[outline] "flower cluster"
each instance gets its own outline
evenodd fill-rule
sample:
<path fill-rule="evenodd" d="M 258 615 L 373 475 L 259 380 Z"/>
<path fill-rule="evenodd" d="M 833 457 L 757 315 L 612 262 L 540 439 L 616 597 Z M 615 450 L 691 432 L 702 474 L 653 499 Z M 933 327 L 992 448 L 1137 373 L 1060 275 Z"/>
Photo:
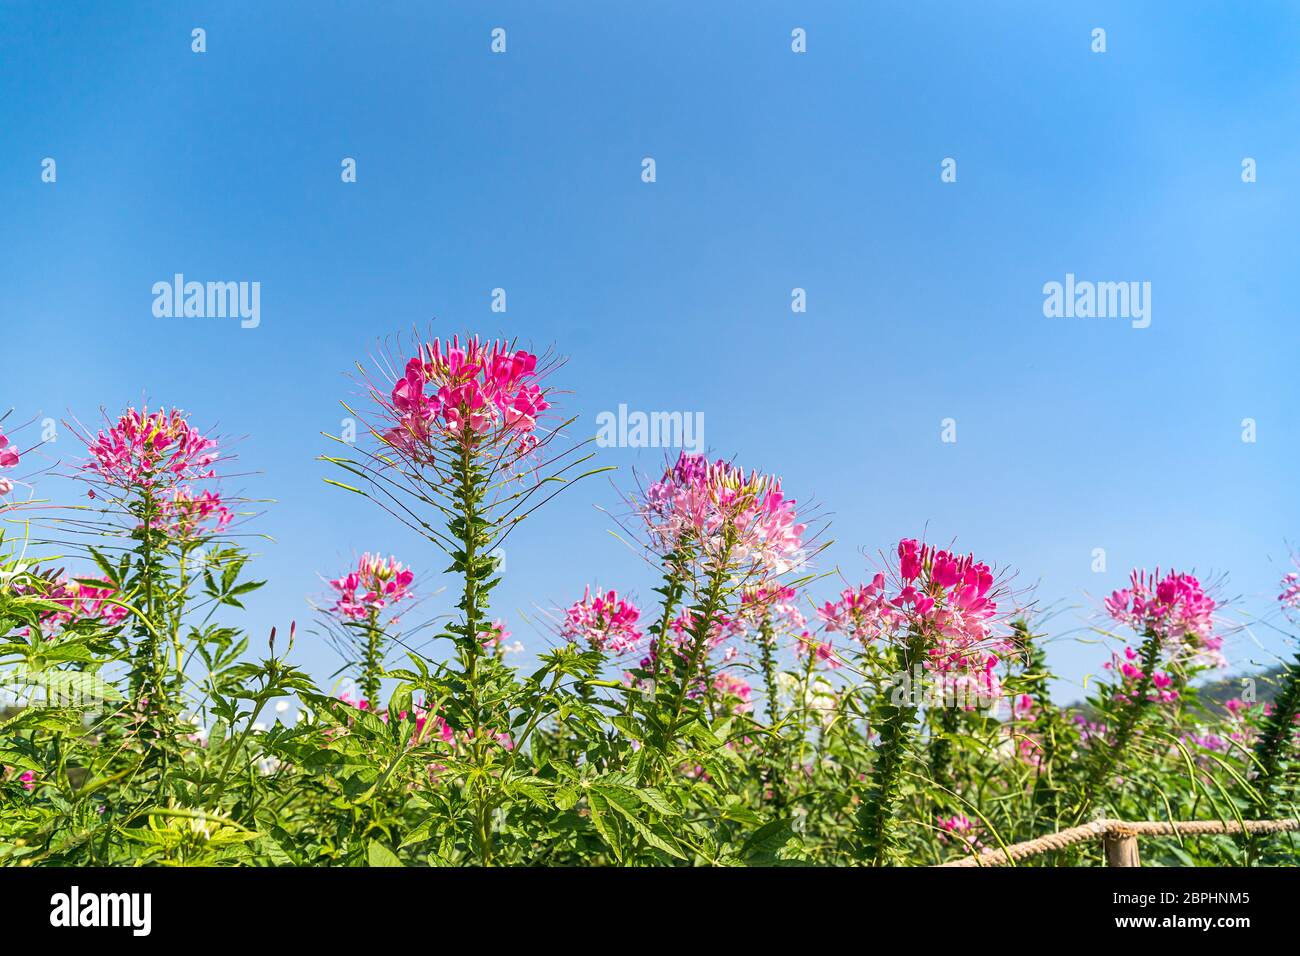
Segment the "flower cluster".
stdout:
<path fill-rule="evenodd" d="M 723 712 L 739 714 L 752 712 L 752 686 L 744 678 L 726 671 L 719 671 L 707 679 L 701 677 L 695 680 L 687 690 L 687 698 L 694 700 L 710 697 Z"/>
<path fill-rule="evenodd" d="M 19 453 L 16 447 L 10 443 L 8 438 L 0 430 L 0 469 L 14 468 L 20 461 Z M 13 489 L 12 480 L 0 475 L 0 495 L 8 495 Z"/>
<path fill-rule="evenodd" d="M 1114 592 L 1105 601 L 1105 609 L 1114 620 L 1144 634 L 1150 633 L 1158 637 L 1170 656 L 1184 659 L 1194 667 L 1225 667 L 1227 662 L 1221 651 L 1223 640 L 1214 634 L 1216 601 L 1207 595 L 1196 577 L 1172 571 L 1162 578 L 1158 568 L 1152 576 L 1142 569 L 1131 572 L 1131 586 Z"/>
<path fill-rule="evenodd" d="M 797 656 L 801 658 L 809 653 L 813 654 L 816 662 L 825 664 L 829 670 L 840 669 L 842 663 L 832 643 L 820 641 L 811 636 L 806 630 L 796 636 L 795 649 Z"/>
<path fill-rule="evenodd" d="M 1026 694 L 1009 697 L 1010 710 L 1009 721 L 1004 725 L 1008 738 L 1008 749 L 1020 760 L 1030 767 L 1039 767 L 1042 762 L 1043 748 L 1039 736 L 1031 731 L 1038 718 L 1037 706 L 1033 698 Z"/>
<path fill-rule="evenodd" d="M 774 581 L 747 587 L 742 591 L 740 608 L 736 615 L 737 624 L 747 629 L 755 629 L 766 619 L 769 624 L 799 632 L 806 626 L 806 620 L 797 605 L 797 593 L 794 588 Z"/>
<path fill-rule="evenodd" d="M 33 576 L 41 582 L 16 584 L 13 589 L 18 593 L 38 596 L 48 602 L 61 606 L 63 610 L 43 611 L 40 616 L 41 633 L 47 639 L 51 639 L 71 623 L 82 620 L 95 621 L 107 628 L 116 627 L 129 615 L 127 608 L 111 600 L 117 591 L 107 579 L 91 579 L 73 580 L 63 573 L 43 572 Z"/>
<path fill-rule="evenodd" d="M 779 479 L 755 473 L 750 474 L 723 459 L 710 463 L 704 456 L 682 452 L 675 464 L 667 469 L 661 479 L 647 488 L 643 513 L 653 545 L 664 552 L 699 551 L 715 561 L 725 560 L 737 566 L 756 565 L 769 574 L 782 574 L 804 561 L 802 538 L 807 526 L 796 521 L 795 501 L 784 497 Z"/>
<path fill-rule="evenodd" d="M 1072 719 L 1076 729 L 1080 736 L 1080 744 L 1088 748 L 1099 747 L 1109 747 L 1113 742 L 1113 736 L 1108 725 L 1103 723 L 1092 721 L 1082 714 L 1075 714 Z"/>
<path fill-rule="evenodd" d="M 923 636 L 930 669 L 943 673 L 962 671 L 977 673 L 984 693 L 997 689 L 992 670 L 998 660 L 996 653 L 1011 647 L 1007 637 L 995 632 L 1000 620 L 992 571 L 987 564 L 910 539 L 903 539 L 898 546 L 897 587 L 891 597 L 884 573 L 877 573 L 870 584 L 844 590 L 837 602 L 828 602 L 817 612 L 828 631 L 844 633 L 864 643 L 905 633 Z"/>
<path fill-rule="evenodd" d="M 827 631 L 834 633 L 842 633 L 865 644 L 889 634 L 901 623 L 902 618 L 895 605 L 888 600 L 885 593 L 886 584 L 884 573 L 877 573 L 870 584 L 842 590 L 839 601 L 828 602 L 817 612 Z"/>
<path fill-rule="evenodd" d="M 975 834 L 976 826 L 966 815 L 955 815 L 946 818 L 941 816 L 936 817 L 936 825 L 940 832 L 940 840 L 945 843 L 954 842 L 964 845 L 974 852 L 982 848 L 982 843 Z"/>
<path fill-rule="evenodd" d="M 1284 610 L 1300 610 L 1300 575 L 1295 572 L 1289 572 L 1283 576 L 1281 583 L 1282 590 L 1277 599 L 1281 604 Z"/>
<path fill-rule="evenodd" d="M 415 728 L 408 746 L 413 747 L 422 742 L 436 737 L 444 743 L 454 743 L 455 735 L 451 728 L 441 716 L 431 713 L 429 709 L 417 703 L 412 705 L 412 711 L 398 711 L 397 718 L 404 721 L 409 715 L 414 718 Z M 388 723 L 390 712 L 386 709 L 374 709 L 366 698 L 353 698 L 347 691 L 338 695 L 338 700 L 361 711 L 373 711 L 382 722 Z"/>
<path fill-rule="evenodd" d="M 1126 647 L 1122 658 L 1116 654 L 1112 654 L 1112 660 L 1102 665 L 1104 669 L 1111 670 L 1119 676 L 1120 682 L 1114 693 L 1114 697 L 1117 701 L 1126 702 L 1130 700 L 1144 677 L 1144 673 L 1140 666 L 1139 654 L 1131 647 Z M 1151 676 L 1151 689 L 1147 695 L 1147 700 L 1153 703 L 1172 703 L 1178 699 L 1179 693 L 1174 687 L 1174 679 L 1171 675 L 1155 670 Z"/>
<path fill-rule="evenodd" d="M 19 782 L 26 791 L 32 791 L 35 787 L 35 773 L 29 770 L 20 774 L 16 774 L 13 778 Z M 0 779 L 3 779 L 8 773 L 11 768 L 0 766 Z"/>
<path fill-rule="evenodd" d="M 751 685 L 742 677 L 723 671 L 716 674 L 713 680 L 713 691 L 722 701 L 727 712 L 734 713 L 750 713 L 753 707 Z"/>
<path fill-rule="evenodd" d="M 1228 715 L 1227 726 L 1229 740 L 1246 747 L 1253 746 L 1259 735 L 1262 724 L 1276 712 L 1275 705 L 1271 702 L 1247 701 L 1241 697 L 1227 700 L 1224 705 Z M 1300 742 L 1300 713 L 1293 718 L 1294 728 L 1291 735 L 1293 742 Z"/>
<path fill-rule="evenodd" d="M 565 640 L 586 642 L 595 650 L 617 654 L 632 651 L 640 644 L 642 633 L 636 626 L 640 613 L 638 608 L 612 590 L 592 596 L 590 586 L 584 590 L 584 597 L 565 610 L 560 633 Z"/>
<path fill-rule="evenodd" d="M 1207 732 L 1208 733 L 1188 733 L 1183 735 L 1182 740 L 1202 749 L 1225 754 L 1230 748 L 1229 742 L 1219 735 Z"/>
<path fill-rule="evenodd" d="M 1275 711 L 1272 704 L 1235 698 L 1225 701 L 1226 719 L 1219 729 L 1199 728 L 1182 736 L 1182 741 L 1204 751 L 1221 754 L 1230 752 L 1235 748 L 1246 749 L 1255 747 L 1259 736 L 1259 726 Z M 1213 766 L 1207 753 L 1198 753 L 1195 760 L 1203 766 Z"/>
<path fill-rule="evenodd" d="M 511 350 L 507 342 L 482 341 L 476 335 L 462 346 L 458 336 L 446 344 L 438 339 L 422 344 L 387 398 L 379 401 L 395 424 L 381 435 L 385 442 L 410 458 L 423 462 L 433 460 L 435 439 L 446 439 L 458 445 L 491 445 L 513 441 L 515 454 L 524 455 L 536 445 L 535 431 L 539 415 L 550 407 L 537 380 L 537 356 L 524 350 Z"/>
<path fill-rule="evenodd" d="M 192 540 L 224 531 L 233 519 L 233 514 L 217 491 L 206 490 L 196 495 L 190 487 L 183 486 L 174 488 L 169 495 L 160 500 L 158 513 L 152 523 L 154 528 L 163 531 L 170 537 L 182 540 Z"/>
<path fill-rule="evenodd" d="M 479 641 L 488 649 L 498 649 L 503 647 L 505 641 L 512 635 L 506 628 L 504 620 L 496 619 L 487 628 L 478 634 Z"/>
<path fill-rule="evenodd" d="M 84 466 L 112 486 L 123 488 L 168 486 L 180 482 L 215 478 L 212 466 L 218 459 L 217 442 L 201 434 L 190 425 L 180 410 L 151 412 L 130 408 L 115 423 L 87 443 L 91 458 Z"/>
<path fill-rule="evenodd" d="M 64 607 L 66 611 L 53 613 L 51 618 L 62 625 L 77 619 L 96 619 L 110 627 L 120 624 L 129 613 L 125 607 L 109 600 L 116 592 L 107 580 L 94 584 L 89 583 L 89 579 L 78 581 L 71 581 L 61 577 L 47 595 L 47 599 Z"/>
<path fill-rule="evenodd" d="M 414 577 L 413 572 L 395 559 L 364 553 L 360 559 L 356 568 L 344 576 L 328 583 L 339 595 L 333 608 L 340 616 L 352 620 L 364 620 L 372 614 L 412 596 L 411 587 Z"/>
<path fill-rule="evenodd" d="M 985 654 L 975 667 L 941 667 L 938 681 L 935 690 L 938 702 L 944 706 L 957 706 L 968 712 L 991 707 L 1002 697 L 1002 682 L 995 670 L 998 660 L 995 655 Z"/>

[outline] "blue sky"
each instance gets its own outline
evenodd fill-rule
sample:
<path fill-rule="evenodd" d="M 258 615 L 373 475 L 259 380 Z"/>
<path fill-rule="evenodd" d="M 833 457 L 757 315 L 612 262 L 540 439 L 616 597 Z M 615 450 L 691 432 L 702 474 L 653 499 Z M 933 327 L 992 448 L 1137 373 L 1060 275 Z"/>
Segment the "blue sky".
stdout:
<path fill-rule="evenodd" d="M 367 502 L 325 485 L 320 455 L 355 390 L 345 372 L 383 337 L 415 326 L 513 336 L 571 357 L 552 381 L 588 431 L 603 409 L 702 411 L 710 451 L 784 476 L 787 493 L 830 512 L 835 543 L 819 562 L 857 580 L 878 548 L 922 531 L 1018 572 L 1066 632 L 1085 624 L 1089 599 L 1120 585 L 1135 564 L 1224 572 L 1238 612 L 1266 612 L 1297 533 L 1297 221 L 1300 217 L 1300 11 L 1293 4 L 623 3 L 360 4 L 223 3 L 0 5 L 0 317 L 6 362 L 0 403 L 17 420 L 116 411 L 147 396 L 237 437 L 244 493 L 277 501 L 256 524 L 257 572 L 272 583 L 248 605 L 251 631 L 306 617 L 306 600 L 363 549 L 391 551 L 423 571 L 446 563 Z M 560 498 L 512 537 L 495 609 L 532 651 L 546 642 L 527 622 L 596 581 L 652 597 L 643 563 L 608 533 L 618 494 L 602 476 Z M 261 322 L 153 317 L 151 286 L 180 272 L 192 279 L 261 282 Z M 1152 283 L 1152 325 L 1136 330 L 1123 318 L 1044 318 L 1042 286 L 1065 278 Z M 1057 669 L 1077 683 L 1103 656 L 1071 635 L 1052 647 Z M 602 449 L 621 487 L 662 461 L 659 450 Z M 1242 634 L 1229 647 L 1238 661 L 1267 661 L 1283 644 L 1261 629 L 1262 650 Z M 331 651 L 304 640 L 301 659 L 322 677 L 337 665 Z M 807 289 L 807 313 L 791 313 L 791 288 Z M 506 28 L 507 53 L 489 51 L 492 28 Z M 356 158 L 358 182 L 340 182 L 342 158 Z M 47 460 L 77 456 L 65 432 Z M 807 30 L 807 54 L 791 52 L 792 28 Z M 939 181 L 944 157 L 957 159 L 957 182 Z M 207 53 L 191 52 L 192 28 L 207 30 Z M 507 289 L 508 312 L 489 310 L 495 287 Z M 1258 182 L 1242 183 L 1242 158 L 1256 159 Z M 956 419 L 957 442 L 940 442 L 942 419 Z M 1090 51 L 1092 28 L 1106 29 L 1106 53 Z M 43 158 L 57 160 L 57 183 L 41 182 Z M 70 492 L 50 478 L 37 491 L 55 499 Z M 1107 549 L 1107 572 L 1090 570 L 1095 547 Z M 640 180 L 645 156 L 656 159 L 657 182 Z M 1257 441 L 1242 442 L 1242 419 L 1256 420 Z"/>

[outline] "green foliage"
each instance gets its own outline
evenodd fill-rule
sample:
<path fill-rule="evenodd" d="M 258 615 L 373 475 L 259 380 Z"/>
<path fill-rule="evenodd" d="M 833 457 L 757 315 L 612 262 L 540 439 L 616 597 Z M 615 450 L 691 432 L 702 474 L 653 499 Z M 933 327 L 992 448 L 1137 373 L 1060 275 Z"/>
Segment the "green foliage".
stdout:
<path fill-rule="evenodd" d="M 565 643 L 542 654 L 531 671 L 517 669 L 484 640 L 498 574 L 492 551 L 520 521 L 519 505 L 555 475 L 518 490 L 475 450 L 449 448 L 430 475 L 418 469 L 405 476 L 415 498 L 442 520 L 418 521 L 460 585 L 430 650 L 387 666 L 376 618 L 365 622 L 358 666 L 368 704 L 364 709 L 324 691 L 292 663 L 295 629 L 254 660 L 240 620 L 243 598 L 261 584 L 246 577 L 249 556 L 237 547 L 132 529 L 123 548 L 91 546 L 83 556 L 113 590 L 114 615 L 66 615 L 43 563 L 0 557 L 0 665 L 44 693 L 0 715 L 0 865 L 287 865 L 410 866 L 495 865 L 756 866 L 928 864 L 1052 832 L 1096 813 L 1127 819 L 1251 819 L 1296 815 L 1296 714 L 1300 707 L 1300 662 L 1282 672 L 1273 712 L 1256 705 L 1230 713 L 1200 697 L 1189 673 L 1176 673 L 1178 695 L 1154 700 L 1149 676 L 1133 687 L 1102 682 L 1082 710 L 1066 712 L 1051 703 L 1048 655 L 1027 620 L 1015 625 L 1016 649 L 1001 666 L 1004 699 L 1018 702 L 1010 714 L 919 699 L 896 676 L 920 672 L 923 644 L 845 648 L 842 671 L 826 671 L 808 638 L 765 614 L 747 624 L 736 669 L 749 668 L 762 699 L 742 700 L 719 684 L 712 622 L 734 618 L 754 578 L 731 558 L 729 539 L 707 556 L 686 546 L 662 557 L 661 607 L 646 630 L 654 652 L 620 677 L 603 651 Z M 1193 866 L 1296 863 L 1294 835 L 1246 840 L 1225 837 L 1153 838 L 1142 846 L 1146 863 Z M 1096 863 L 1098 847 L 1035 858 L 1037 865 Z M 1153 673 L 1158 648 L 1149 634 L 1139 657 L 1145 675 Z M 295 703 L 298 719 L 286 724 L 270 715 L 281 700 Z M 805 653 L 790 660 L 780 651 L 794 637 Z M 154 506 L 145 495 L 132 519 L 146 519 Z"/>

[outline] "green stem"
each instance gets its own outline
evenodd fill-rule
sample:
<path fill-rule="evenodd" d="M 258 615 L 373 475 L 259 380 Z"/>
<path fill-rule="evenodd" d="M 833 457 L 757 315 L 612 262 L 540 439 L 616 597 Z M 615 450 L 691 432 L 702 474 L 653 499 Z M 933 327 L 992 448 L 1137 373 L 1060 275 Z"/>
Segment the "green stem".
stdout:
<path fill-rule="evenodd" d="M 876 748 L 871 783 L 859 813 L 860 854 L 870 866 L 884 866 L 894 862 L 897 854 L 894 810 L 901 791 L 902 766 L 908 755 L 909 744 L 917 714 L 915 702 L 921 688 L 911 686 L 913 665 L 921 660 L 924 648 L 924 636 L 913 633 L 907 645 L 895 649 L 896 674 L 903 674 L 911 692 L 901 704 L 893 704 L 888 686 L 877 693 L 872 706 L 872 728 L 881 736 Z"/>
<path fill-rule="evenodd" d="M 668 724 L 663 743 L 663 752 L 666 756 L 676 743 L 676 735 L 681 723 L 683 707 L 689 688 L 698 675 L 708 649 L 708 644 L 716 617 L 722 603 L 722 594 L 728 575 L 728 562 L 732 545 L 728 542 L 719 561 L 711 572 L 705 601 L 700 614 L 697 614 L 691 631 L 692 645 L 686 665 L 674 693 L 670 707 Z"/>
<path fill-rule="evenodd" d="M 219 779 L 218 786 L 212 802 L 215 809 L 220 810 L 220 800 L 225 791 L 230 770 L 235 758 L 242 749 L 247 737 L 251 734 L 256 720 L 270 696 L 259 696 L 256 701 L 256 706 L 248 718 L 244 729 L 224 762 Z"/>
<path fill-rule="evenodd" d="M 371 608 L 366 627 L 366 646 L 362 674 L 362 692 L 372 710 L 379 709 L 381 645 L 383 633 L 378 624 L 378 610 Z"/>
<path fill-rule="evenodd" d="M 667 557 L 668 569 L 663 589 L 664 601 L 662 614 L 654 632 L 654 646 L 655 652 L 652 656 L 652 682 L 656 688 L 662 665 L 668 652 L 667 643 L 667 635 L 673 619 L 684 593 L 686 576 L 683 559 L 677 551 Z"/>
<path fill-rule="evenodd" d="M 464 586 L 461 605 L 464 616 L 461 646 L 464 663 L 470 731 L 470 750 L 476 770 L 483 771 L 486 762 L 483 715 L 480 710 L 478 679 L 478 666 L 482 651 L 479 635 L 482 621 L 480 574 L 478 566 L 479 536 L 478 493 L 473 457 L 473 433 L 467 428 L 461 440 L 461 452 L 456 471 L 461 513 L 458 518 L 462 523 L 459 536 L 454 525 L 449 530 L 458 537 L 462 546 Z M 489 774 L 479 772 L 470 784 L 473 806 L 475 843 L 481 865 L 491 866 L 493 853 L 491 820 L 493 796 L 489 791 Z"/>
<path fill-rule="evenodd" d="M 1076 813 L 1076 820 L 1080 820 L 1092 809 L 1098 792 L 1105 784 L 1111 773 L 1120 763 L 1141 722 L 1149 703 L 1148 698 L 1154 683 L 1154 675 L 1160 652 L 1160 637 L 1153 631 L 1149 630 L 1145 632 L 1140 658 L 1142 674 L 1124 707 L 1112 742 L 1108 745 L 1098 742 L 1091 770 L 1086 781 L 1081 803 Z"/>
<path fill-rule="evenodd" d="M 784 781 L 775 779 L 782 764 L 783 746 L 776 727 L 781 723 L 774 652 L 774 638 L 769 614 L 765 612 L 761 620 L 758 633 L 761 666 L 767 700 L 767 715 L 769 735 L 766 739 L 764 758 L 760 771 L 760 781 L 763 797 L 770 791 L 773 804 L 779 811 L 785 804 Z"/>
<path fill-rule="evenodd" d="M 949 707 L 946 700 L 934 716 L 933 735 L 930 740 L 930 766 L 931 778 L 941 787 L 947 790 L 953 789 L 952 772 L 952 740 L 959 729 L 959 720 L 955 705 Z"/>

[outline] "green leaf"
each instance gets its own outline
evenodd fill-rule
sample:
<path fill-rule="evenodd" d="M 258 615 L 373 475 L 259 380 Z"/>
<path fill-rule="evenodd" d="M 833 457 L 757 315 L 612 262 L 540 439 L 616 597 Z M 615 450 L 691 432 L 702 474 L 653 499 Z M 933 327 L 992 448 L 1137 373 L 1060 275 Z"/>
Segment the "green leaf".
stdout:
<path fill-rule="evenodd" d="M 769 822 L 752 833 L 742 848 L 742 855 L 751 865 L 770 865 L 779 861 L 777 856 L 778 852 L 787 846 L 791 840 L 798 840 L 797 835 L 792 831 L 789 820 L 778 819 Z"/>
<path fill-rule="evenodd" d="M 417 828 L 407 835 L 400 845 L 399 850 L 409 846 L 425 842 L 430 839 L 433 826 L 433 821 L 426 821 L 418 826 Z"/>
<path fill-rule="evenodd" d="M 369 842 L 368 853 L 368 859 L 370 867 L 403 867 L 404 865 L 394 853 L 378 841 L 374 840 Z"/>

